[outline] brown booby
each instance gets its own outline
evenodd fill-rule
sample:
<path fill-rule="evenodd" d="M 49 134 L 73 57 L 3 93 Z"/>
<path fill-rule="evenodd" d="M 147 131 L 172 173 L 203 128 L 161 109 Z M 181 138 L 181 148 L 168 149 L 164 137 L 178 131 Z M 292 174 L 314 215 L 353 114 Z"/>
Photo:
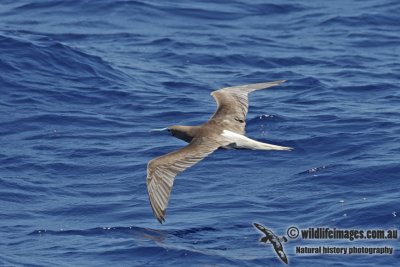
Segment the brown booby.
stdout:
<path fill-rule="evenodd" d="M 149 161 L 147 168 L 147 188 L 151 206 L 155 216 L 160 223 L 164 222 L 168 203 L 174 180 L 177 174 L 194 165 L 219 148 L 249 149 L 256 150 L 291 150 L 291 148 L 282 146 L 274 145 L 253 140 L 245 136 L 245 122 L 248 109 L 248 94 L 254 91 L 264 89 L 278 85 L 284 82 L 285 80 L 271 82 L 259 83 L 237 86 L 222 88 L 211 93 L 218 106 L 217 110 L 207 122 L 198 126 L 185 126 L 177 125 L 164 128 L 175 137 L 185 141 L 188 145 L 178 150 L 156 158 Z"/>

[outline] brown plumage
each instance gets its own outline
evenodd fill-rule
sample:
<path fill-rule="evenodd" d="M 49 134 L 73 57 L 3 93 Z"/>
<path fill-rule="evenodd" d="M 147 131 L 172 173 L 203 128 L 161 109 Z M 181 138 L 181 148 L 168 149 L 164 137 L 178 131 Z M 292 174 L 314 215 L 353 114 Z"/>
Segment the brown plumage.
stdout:
<path fill-rule="evenodd" d="M 168 128 L 172 135 L 189 143 L 188 145 L 178 150 L 156 158 L 148 162 L 147 170 L 147 187 L 151 206 L 156 217 L 160 223 L 164 222 L 167 207 L 175 176 L 181 172 L 197 163 L 220 147 L 227 148 L 238 148 L 268 150 L 290 150 L 290 148 L 263 143 L 248 138 L 244 136 L 246 123 L 245 122 L 248 109 L 248 94 L 254 91 L 267 88 L 281 84 L 284 80 L 272 82 L 260 83 L 239 86 L 229 87 L 217 90 L 211 93 L 218 105 L 217 111 L 213 115 L 207 122 L 199 126 L 172 126 Z"/>

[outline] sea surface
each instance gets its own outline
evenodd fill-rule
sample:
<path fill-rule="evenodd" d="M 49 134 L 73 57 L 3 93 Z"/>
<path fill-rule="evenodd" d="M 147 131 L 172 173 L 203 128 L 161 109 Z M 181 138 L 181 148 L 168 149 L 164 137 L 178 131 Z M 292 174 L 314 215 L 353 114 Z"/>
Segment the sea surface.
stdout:
<path fill-rule="evenodd" d="M 287 236 L 288 242 L 281 242 L 291 266 L 400 266 L 400 240 L 309 240 L 288 238 L 287 229 L 292 226 L 302 229 L 325 227 L 341 229 L 399 229 L 400 225 L 400 6 L 399 0 L 327 1 L 263 1 L 259 0 L 205 1 L 115 1 L 1 0 L 0 5 L 0 266 L 284 266 L 269 243 L 260 244 L 262 234 L 253 227 L 254 222 L 260 223 L 280 237 Z M 214 90 L 227 86 L 278 80 L 288 80 L 280 86 L 251 94 L 247 125 L 247 136 L 264 142 L 293 147 L 293 152 L 267 151 L 220 150 L 176 177 L 165 224 L 160 225 L 152 214 L 146 190 L 146 169 L 148 160 L 185 146 L 183 142 L 170 136 L 149 130 L 176 124 L 193 125 L 204 123 L 217 108 L 210 94 Z M 394 255 L 296 254 L 296 246 L 367 247 L 394 247 Z"/>

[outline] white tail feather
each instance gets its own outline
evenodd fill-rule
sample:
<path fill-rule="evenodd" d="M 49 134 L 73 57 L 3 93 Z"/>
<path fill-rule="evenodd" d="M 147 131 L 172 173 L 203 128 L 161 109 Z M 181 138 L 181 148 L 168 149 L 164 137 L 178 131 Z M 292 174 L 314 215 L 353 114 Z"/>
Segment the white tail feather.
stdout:
<path fill-rule="evenodd" d="M 288 151 L 292 150 L 292 148 L 264 143 L 257 141 L 251 139 L 243 135 L 232 132 L 228 130 L 224 130 L 222 134 L 221 134 L 230 144 L 226 147 L 229 148 L 247 149 L 256 150 L 281 150 Z"/>

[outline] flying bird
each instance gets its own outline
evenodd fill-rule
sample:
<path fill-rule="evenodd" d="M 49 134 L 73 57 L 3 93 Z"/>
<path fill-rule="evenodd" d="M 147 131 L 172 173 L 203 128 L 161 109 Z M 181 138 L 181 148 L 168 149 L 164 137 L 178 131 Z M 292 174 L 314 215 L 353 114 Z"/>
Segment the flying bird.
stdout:
<path fill-rule="evenodd" d="M 270 230 L 266 228 L 262 225 L 254 222 L 254 226 L 265 235 L 259 241 L 265 243 L 270 242 L 273 246 L 275 251 L 280 259 L 286 264 L 288 264 L 288 259 L 283 249 L 283 247 L 281 241 L 286 242 L 287 242 L 287 238 L 285 237 L 280 238 L 277 236 Z"/>
<path fill-rule="evenodd" d="M 219 148 L 247 149 L 258 150 L 291 150 L 291 148 L 282 146 L 274 145 L 253 140 L 245 136 L 246 117 L 248 110 L 248 96 L 251 92 L 272 87 L 283 83 L 285 80 L 271 82 L 259 83 L 237 86 L 222 88 L 211 93 L 217 104 L 217 110 L 207 122 L 198 126 L 188 126 L 174 125 L 160 130 L 166 130 L 175 137 L 190 144 L 178 150 L 156 158 L 149 161 L 147 167 L 147 178 L 146 182 L 151 206 L 155 216 L 160 223 L 165 222 L 166 211 L 171 191 L 176 175 L 197 163 Z"/>

